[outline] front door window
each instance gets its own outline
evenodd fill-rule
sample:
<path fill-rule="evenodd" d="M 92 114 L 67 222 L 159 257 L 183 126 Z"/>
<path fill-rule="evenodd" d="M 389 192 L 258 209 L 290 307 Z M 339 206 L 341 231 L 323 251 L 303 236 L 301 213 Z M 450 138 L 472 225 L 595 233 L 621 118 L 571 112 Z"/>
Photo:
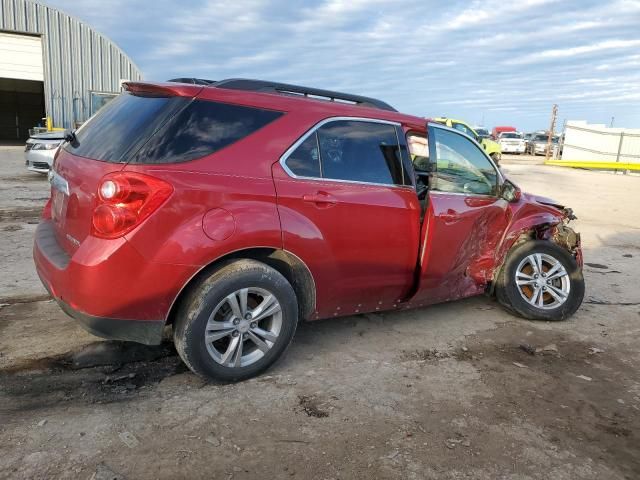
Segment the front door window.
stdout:
<path fill-rule="evenodd" d="M 485 195 L 497 195 L 498 175 L 496 169 L 483 152 L 468 137 L 440 128 L 433 128 L 435 139 L 436 168 L 435 181 L 432 190 L 450 193 L 455 193 Z"/>

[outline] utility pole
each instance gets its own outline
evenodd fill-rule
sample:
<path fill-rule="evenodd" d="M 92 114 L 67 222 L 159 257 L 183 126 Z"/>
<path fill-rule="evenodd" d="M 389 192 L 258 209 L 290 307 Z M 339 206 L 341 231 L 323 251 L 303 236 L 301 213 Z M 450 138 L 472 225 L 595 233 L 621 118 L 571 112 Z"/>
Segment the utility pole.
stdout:
<path fill-rule="evenodd" d="M 558 105 L 554 103 L 552 110 L 550 125 L 548 133 L 548 139 L 545 156 L 545 162 L 548 161 L 551 154 L 552 139 L 555 131 L 556 120 L 557 120 Z"/>

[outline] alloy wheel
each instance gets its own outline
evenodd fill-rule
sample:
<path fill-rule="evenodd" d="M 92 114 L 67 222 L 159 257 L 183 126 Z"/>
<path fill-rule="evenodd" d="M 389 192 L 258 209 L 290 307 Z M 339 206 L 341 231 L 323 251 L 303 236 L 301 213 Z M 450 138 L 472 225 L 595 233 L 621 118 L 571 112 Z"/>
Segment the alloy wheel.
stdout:
<path fill-rule="evenodd" d="M 218 363 L 224 366 L 234 368 L 244 367 L 252 364 L 264 357 L 276 342 L 282 328 L 282 308 L 274 294 L 265 289 L 254 287 L 250 287 L 237 290 L 224 298 L 214 309 L 209 317 L 205 330 L 205 342 L 207 350 L 213 359 Z"/>
<path fill-rule="evenodd" d="M 532 306 L 541 309 L 554 309 L 564 304 L 569 297 L 571 285 L 569 275 L 564 266 L 559 260 L 549 254 L 535 253 L 524 258 L 517 267 L 515 275 L 515 281 L 521 296 Z"/>

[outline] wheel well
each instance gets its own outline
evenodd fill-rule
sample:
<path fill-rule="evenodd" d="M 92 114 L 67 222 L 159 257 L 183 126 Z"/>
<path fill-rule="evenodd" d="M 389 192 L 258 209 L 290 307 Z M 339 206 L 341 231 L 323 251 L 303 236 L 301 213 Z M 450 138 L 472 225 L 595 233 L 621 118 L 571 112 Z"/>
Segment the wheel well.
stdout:
<path fill-rule="evenodd" d="M 203 268 L 183 287 L 173 303 L 167 317 L 167 324 L 172 324 L 181 303 L 192 289 L 204 278 L 208 277 L 216 270 L 222 266 L 236 259 L 252 259 L 265 263 L 279 272 L 287 279 L 294 289 L 298 302 L 299 315 L 301 320 L 308 319 L 315 310 L 316 295 L 315 282 L 306 264 L 297 256 L 284 250 L 271 248 L 253 248 L 234 252 L 219 258 L 215 260 Z"/>
<path fill-rule="evenodd" d="M 541 224 L 531 228 L 521 231 L 520 233 L 505 251 L 494 271 L 491 281 L 488 285 L 486 290 L 489 295 L 493 296 L 495 292 L 495 285 L 510 251 L 522 243 L 533 240 L 545 240 L 556 244 L 563 248 L 573 255 L 580 244 L 580 236 L 572 229 L 562 223 L 557 224 Z"/>

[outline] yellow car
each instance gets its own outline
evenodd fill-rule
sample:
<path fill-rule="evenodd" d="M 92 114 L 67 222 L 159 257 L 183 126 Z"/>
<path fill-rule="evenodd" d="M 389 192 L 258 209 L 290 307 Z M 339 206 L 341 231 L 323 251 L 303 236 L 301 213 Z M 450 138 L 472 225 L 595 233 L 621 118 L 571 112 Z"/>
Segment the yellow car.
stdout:
<path fill-rule="evenodd" d="M 473 128 L 463 121 L 442 117 L 432 119 L 433 121 L 461 131 L 475 140 L 481 145 L 489 156 L 493 159 L 497 165 L 501 159 L 501 148 L 499 144 L 488 138 L 481 138 Z"/>

